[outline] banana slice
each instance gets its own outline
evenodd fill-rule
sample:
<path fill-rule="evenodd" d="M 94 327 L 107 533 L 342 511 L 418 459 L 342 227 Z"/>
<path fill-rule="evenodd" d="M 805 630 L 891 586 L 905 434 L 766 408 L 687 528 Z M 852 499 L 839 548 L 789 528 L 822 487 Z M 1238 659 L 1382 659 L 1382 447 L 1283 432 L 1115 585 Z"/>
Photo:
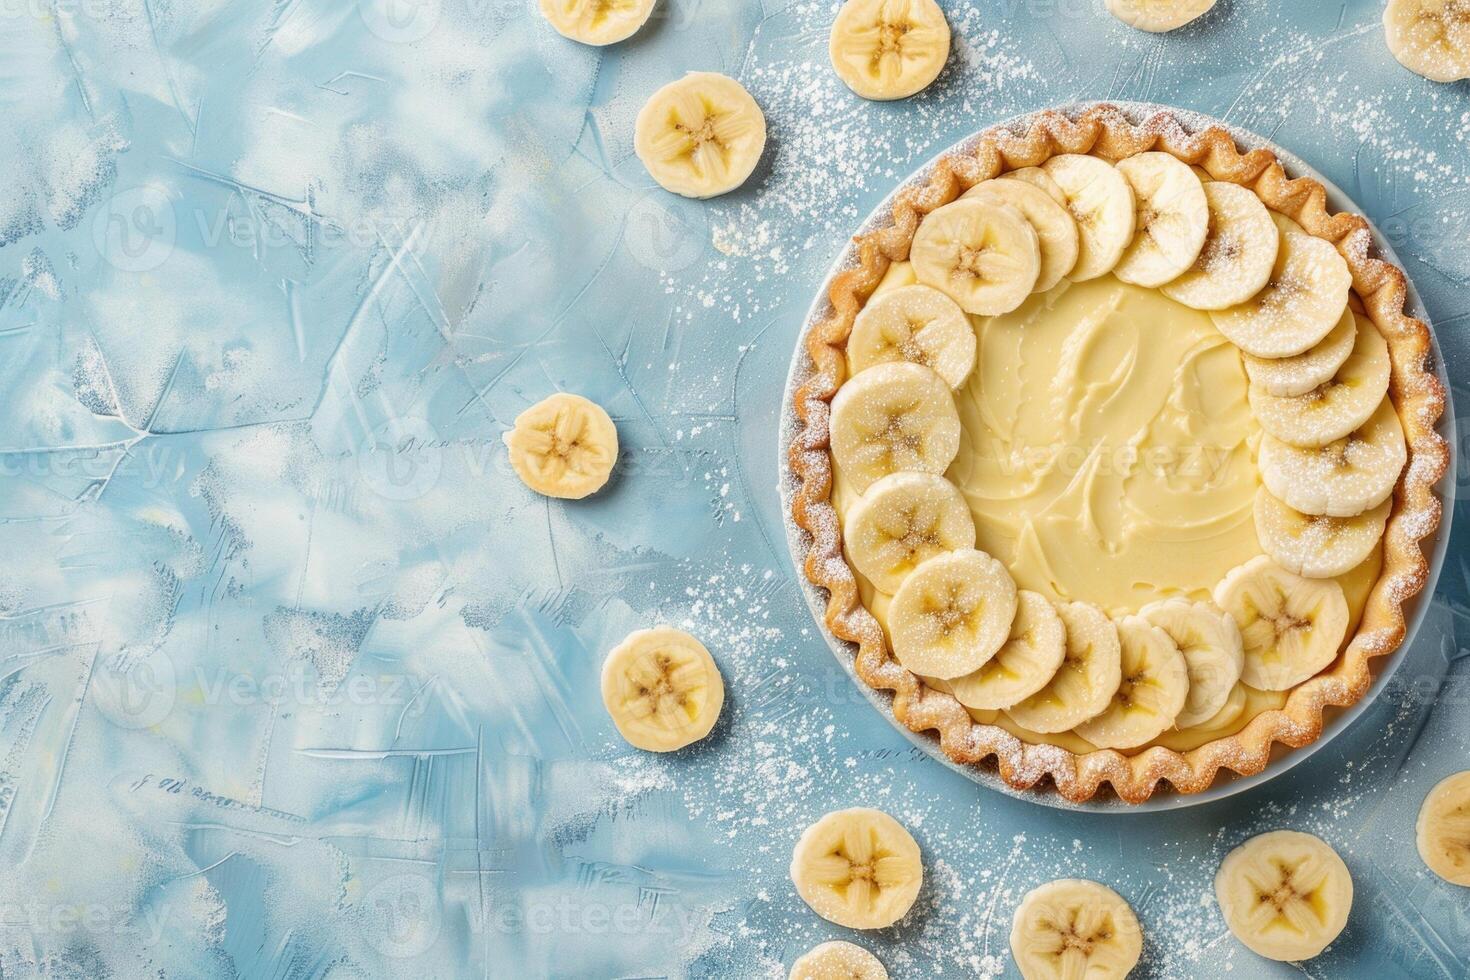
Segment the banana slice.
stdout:
<path fill-rule="evenodd" d="M 692 198 L 707 198 L 726 193 L 742 185 L 753 171 L 762 154 L 766 139 L 766 123 L 760 107 L 740 83 L 720 73 L 693 72 L 658 89 L 639 112 L 635 123 L 634 146 L 636 154 L 655 181 L 673 193 Z"/>
<path fill-rule="evenodd" d="M 1367 559 L 1381 540 L 1392 508 L 1392 499 L 1386 499 L 1376 507 L 1352 517 L 1337 517 L 1302 514 L 1278 500 L 1265 486 L 1258 488 L 1254 505 L 1254 522 L 1258 540 L 1263 550 L 1278 564 L 1290 571 L 1308 578 L 1333 578 L 1347 573 Z"/>
<path fill-rule="evenodd" d="M 934 81 L 944 67 L 950 50 L 951 32 L 940 7 L 932 0 L 849 0 L 842 5 L 833 24 L 829 42 L 829 53 L 836 75 L 856 94 L 869 100 L 895 100 L 916 94 Z"/>
<path fill-rule="evenodd" d="M 1249 387 L 1249 401 L 1253 414 L 1264 430 L 1281 440 L 1296 446 L 1320 447 L 1345 437 L 1366 423 L 1385 398 L 1389 387 L 1391 365 L 1387 343 L 1367 317 L 1357 317 L 1355 342 L 1352 352 L 1330 381 L 1303 395 L 1276 397 L 1253 385 Z"/>
<path fill-rule="evenodd" d="M 1053 179 L 1040 166 L 1031 166 L 1004 173 L 998 179 L 1010 179 L 1019 180 L 1032 185 L 1044 191 L 1057 203 L 1065 208 L 1067 204 L 1067 197 L 1057 182 Z"/>
<path fill-rule="evenodd" d="M 580 499 L 593 493 L 606 484 L 618 454 L 617 430 L 605 410 L 587 398 L 567 393 L 556 393 L 517 415 L 512 429 L 502 435 L 513 470 L 530 489 L 547 496 L 568 499 Z"/>
<path fill-rule="evenodd" d="M 977 669 L 951 680 L 949 686 L 955 698 L 968 707 L 982 710 L 1007 708 L 1038 692 L 1052 680 L 1064 660 L 1067 646 L 1066 631 L 1060 616 L 1050 602 L 1038 593 L 1022 590 L 1017 592 L 1017 609 L 1006 641 L 995 654 Z"/>
<path fill-rule="evenodd" d="M 1470 771 L 1463 771 L 1448 777 L 1437 784 L 1425 798 L 1416 825 L 1416 840 L 1419 853 L 1430 870 L 1453 885 L 1470 886 Z"/>
<path fill-rule="evenodd" d="M 1385 398 L 1365 425 L 1347 437 L 1319 448 L 1295 447 L 1264 433 L 1258 451 L 1258 466 L 1264 483 L 1279 500 L 1305 514 L 1351 517 L 1377 506 L 1391 495 L 1408 457 L 1402 427 L 1390 399 Z"/>
<path fill-rule="evenodd" d="M 1463 0 L 1389 0 L 1383 15 L 1386 42 L 1391 53 L 1404 67 L 1430 80 L 1448 82 L 1470 77 L 1470 4 Z"/>
<path fill-rule="evenodd" d="M 889 974 L 875 955 L 862 947 L 843 941 L 830 941 L 816 946 L 794 962 L 787 980 L 888 980 Z"/>
<path fill-rule="evenodd" d="M 857 929 L 880 929 L 891 925 L 903 917 L 913 905 L 924 879 L 920 848 L 902 824 L 884 812 L 869 808 L 855 808 L 829 813 L 806 829 L 796 844 L 789 872 L 800 897 L 821 917 L 842 926 Z"/>
<path fill-rule="evenodd" d="M 1094 745 L 1104 748 L 1125 749 L 1140 746 L 1152 740 L 1174 725 L 1175 720 L 1186 704 L 1190 681 L 1185 658 L 1168 634 L 1135 614 L 1117 621 L 1121 647 L 1121 681 L 1108 706 L 1100 715 L 1075 727 L 1076 734 Z"/>
<path fill-rule="evenodd" d="M 1345 637 L 1349 621 L 1349 610 L 1342 587 L 1335 580 L 1306 578 L 1281 567 L 1265 554 L 1229 571 L 1215 587 L 1214 602 L 1233 617 L 1245 648 L 1241 679 L 1250 686 L 1267 691 L 1285 691 L 1321 672 L 1333 662 Z"/>
<path fill-rule="evenodd" d="M 1296 831 L 1283 830 L 1257 835 L 1228 853 L 1215 878 L 1215 895 L 1228 928 L 1245 946 L 1263 957 L 1280 961 L 1301 961 L 1317 956 L 1341 933 L 1346 924 L 1353 900 L 1353 885 L 1349 870 L 1335 850 L 1316 836 Z"/>
<path fill-rule="evenodd" d="M 893 472 L 907 471 L 943 474 L 959 451 L 960 423 L 952 391 L 939 375 L 925 366 L 904 362 L 893 362 L 869 367 L 844 384 L 833 399 L 830 424 L 831 451 L 836 464 L 858 493 L 864 493 L 873 482 Z"/>
<path fill-rule="evenodd" d="M 1040 247 L 1037 232 L 1016 207 L 962 199 L 937 209 L 925 217 L 917 228 L 909 255 L 917 279 L 946 293 L 968 314 L 999 315 L 1015 309 L 1032 292 L 1040 273 Z"/>
<path fill-rule="evenodd" d="M 1269 282 L 1280 245 L 1280 234 L 1264 203 L 1249 189 L 1223 181 L 1204 180 L 1203 187 L 1208 209 L 1208 227 L 1205 241 L 1194 263 L 1178 277 L 1160 287 L 1164 294 L 1175 301 L 1199 310 L 1221 310 L 1246 301 L 1261 291 Z"/>
<path fill-rule="evenodd" d="M 895 656 L 904 667 L 919 674 L 944 679 L 968 675 L 996 655 L 1008 638 L 1018 605 L 1017 588 L 1003 564 L 983 552 L 971 549 L 944 553 L 923 563 L 901 583 L 888 609 L 888 631 Z"/>
<path fill-rule="evenodd" d="M 1094 881 L 1061 878 L 1029 891 L 1015 912 L 1010 942 L 1017 966 L 1024 980 L 1111 980 L 1127 976 L 1142 955 L 1142 930 L 1129 904 L 1113 890 Z"/>
<path fill-rule="evenodd" d="M 1264 359 L 1298 355 L 1322 341 L 1342 317 L 1352 279 L 1345 260 L 1329 242 L 1312 236 L 1288 217 L 1270 212 L 1280 234 L 1280 245 L 1268 284 L 1257 294 L 1240 304 L 1210 313 L 1217 330 L 1244 352 Z"/>
<path fill-rule="evenodd" d="M 654 6 L 654 0 L 539 0 L 541 13 L 558 33 L 572 40 L 594 46 L 603 46 L 624 40 L 636 33 L 648 19 Z"/>
<path fill-rule="evenodd" d="M 670 626 L 634 631 L 610 652 L 604 663 L 601 678 L 602 697 L 607 710 L 622 736 L 635 747 L 659 753 L 676 750 L 704 738 L 712 730 L 725 700 L 722 676 L 707 649 L 694 637 Z"/>
<path fill-rule="evenodd" d="M 1188 693 L 1184 707 L 1175 720 L 1175 726 L 1181 729 L 1203 724 L 1216 716 L 1226 705 L 1241 675 L 1244 658 L 1242 641 L 1234 620 L 1211 603 L 1195 602 L 1181 597 L 1151 603 L 1140 609 L 1138 615 L 1167 634 L 1183 654 L 1189 679 Z"/>
<path fill-rule="evenodd" d="M 883 292 L 870 299 L 855 319 L 847 344 L 847 352 L 852 371 L 856 373 L 877 364 L 895 361 L 906 361 L 930 367 L 954 389 L 962 387 L 975 367 L 977 346 L 975 330 L 963 311 L 947 295 L 929 286 L 916 284 Z"/>
<path fill-rule="evenodd" d="M 875 482 L 849 512 L 843 532 L 849 560 L 879 591 L 894 595 L 908 575 L 920 564 L 944 552 L 975 549 L 976 530 L 969 507 L 959 489 L 942 476 L 924 473 L 894 473 Z"/>
<path fill-rule="evenodd" d="M 1010 205 L 1016 207 L 1037 233 L 1040 252 L 1040 268 L 1034 290 L 1041 293 L 1050 289 L 1074 267 L 1079 253 L 1079 237 L 1076 223 L 1064 206 L 1042 187 L 1024 180 L 996 178 L 978 183 L 963 195 L 961 199 L 972 199 L 995 205 Z M 1045 173 L 1038 168 L 1031 168 L 1044 177 Z"/>
<path fill-rule="evenodd" d="M 1107 10 L 1115 17 L 1126 24 L 1137 29 L 1154 33 L 1168 32 L 1192 22 L 1210 10 L 1217 0 L 1106 0 Z"/>
<path fill-rule="evenodd" d="M 1135 197 L 1135 235 L 1114 269 L 1114 274 L 1122 281 L 1145 287 L 1159 287 L 1185 273 L 1199 258 L 1208 233 L 1210 210 L 1202 183 L 1189 166 L 1168 153 L 1153 151 L 1138 154 L 1120 161 L 1116 168 L 1130 184 Z"/>
<path fill-rule="evenodd" d="M 1351 308 L 1346 308 L 1338 322 L 1322 341 L 1301 354 L 1285 358 L 1265 359 L 1242 353 L 1242 357 L 1251 386 L 1274 396 L 1288 396 L 1305 395 L 1332 380 L 1354 349 L 1359 336 L 1358 317 Z"/>
<path fill-rule="evenodd" d="M 1041 168 L 1063 192 L 1066 205 L 1079 229 L 1079 257 L 1068 277 L 1073 281 L 1082 281 L 1099 277 L 1113 270 L 1134 237 L 1136 216 L 1133 191 L 1129 183 L 1115 167 L 1103 160 L 1082 154 L 1061 154 L 1048 159 Z"/>
<path fill-rule="evenodd" d="M 1049 683 L 1038 692 L 1006 709 L 1006 713 L 1019 725 L 1030 731 L 1046 734 L 1067 731 L 1104 711 L 1121 683 L 1121 648 L 1117 628 L 1102 610 L 1089 603 L 1071 602 L 1056 605 L 1056 610 L 1066 631 L 1066 652 L 1062 663 Z"/>

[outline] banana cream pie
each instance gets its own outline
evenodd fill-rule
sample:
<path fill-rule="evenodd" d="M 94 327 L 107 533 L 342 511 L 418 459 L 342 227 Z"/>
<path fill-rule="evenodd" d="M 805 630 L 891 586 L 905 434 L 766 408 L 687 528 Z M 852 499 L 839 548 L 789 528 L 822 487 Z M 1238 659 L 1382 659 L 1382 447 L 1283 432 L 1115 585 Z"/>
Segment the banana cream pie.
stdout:
<path fill-rule="evenodd" d="M 1276 742 L 1297 748 L 1319 737 L 1325 708 L 1356 703 L 1371 683 L 1370 662 L 1404 640 L 1403 603 L 1423 587 L 1428 571 L 1419 543 L 1437 529 L 1441 507 L 1433 491 L 1449 455 L 1434 427 L 1444 407 L 1427 325 L 1406 314 L 1404 274 L 1373 255 L 1369 225 L 1360 215 L 1328 212 L 1317 181 L 1289 178 L 1269 150 L 1240 151 L 1222 128 L 1191 133 L 1167 113 L 1136 126 L 1111 105 L 1078 113 L 1040 112 L 1023 132 L 994 129 L 934 166 L 925 183 L 897 194 L 889 224 L 855 239 L 853 265 L 832 281 L 829 312 L 806 337 L 813 370 L 794 398 L 803 427 L 791 446 L 794 520 L 810 534 L 805 574 L 830 593 L 826 621 L 835 635 L 856 644 L 856 673 L 872 687 L 893 692 L 894 717 L 916 732 L 933 730 L 954 761 L 994 765 L 1009 784 L 1026 789 L 1048 778 L 1069 801 L 1090 799 L 1104 782 L 1128 802 L 1146 800 L 1162 780 L 1185 794 L 1208 788 L 1222 768 L 1249 775 L 1264 770 Z"/>

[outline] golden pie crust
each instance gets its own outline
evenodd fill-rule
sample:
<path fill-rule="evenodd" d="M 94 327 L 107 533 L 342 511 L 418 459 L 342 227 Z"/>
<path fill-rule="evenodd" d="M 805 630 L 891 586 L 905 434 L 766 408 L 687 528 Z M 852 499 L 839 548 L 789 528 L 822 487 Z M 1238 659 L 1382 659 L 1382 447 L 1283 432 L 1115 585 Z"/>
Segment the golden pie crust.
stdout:
<path fill-rule="evenodd" d="M 829 593 L 824 618 L 833 635 L 856 645 L 854 667 L 859 677 L 874 690 L 891 691 L 893 716 L 915 733 L 934 731 L 946 756 L 960 764 L 983 764 L 992 758 L 1004 782 L 1021 791 L 1049 780 L 1068 802 L 1089 801 L 1104 783 L 1129 804 L 1147 800 L 1164 781 L 1180 794 L 1198 793 L 1211 785 L 1221 769 L 1252 776 L 1265 770 L 1276 742 L 1298 749 L 1321 736 L 1325 708 L 1350 706 L 1363 698 L 1372 681 L 1371 660 L 1394 652 L 1406 637 L 1404 604 L 1424 588 L 1430 570 L 1419 543 L 1437 531 L 1443 506 L 1433 490 L 1448 466 L 1449 447 L 1435 428 L 1445 406 L 1445 390 L 1433 371 L 1429 326 L 1406 313 L 1407 279 L 1399 268 L 1375 256 L 1368 221 L 1353 213 L 1328 213 L 1324 185 L 1308 177 L 1288 178 L 1274 153 L 1264 148 L 1242 153 L 1227 130 L 1217 125 L 1192 133 L 1172 113 L 1160 112 L 1135 125 L 1116 105 L 1100 104 L 1070 114 L 1045 109 L 1024 121 L 1024 130 L 994 128 L 935 163 L 925 183 L 897 193 L 888 224 L 854 239 L 856 260 L 830 283 L 828 310 L 805 337 L 813 372 L 793 394 L 798 426 L 789 448 L 793 520 L 808 536 L 802 569 L 809 580 Z M 1352 271 L 1353 290 L 1390 347 L 1390 396 L 1404 428 L 1409 458 L 1398 483 L 1383 540 L 1384 567 L 1368 598 L 1357 632 L 1329 669 L 1292 689 L 1283 708 L 1261 712 L 1240 731 L 1183 753 L 1157 745 L 1133 755 L 1107 748 L 1079 754 L 1051 744 L 1028 744 L 997 725 L 978 723 L 952 695 L 929 687 L 893 657 L 877 620 L 860 601 L 855 573 L 845 559 L 839 521 L 831 500 L 833 465 L 829 450 L 830 403 L 845 378 L 845 343 L 855 317 L 893 262 L 906 260 L 919 220 L 976 184 L 1010 170 L 1037 165 L 1059 153 L 1090 153 L 1112 162 L 1152 149 L 1205 169 L 1212 178 L 1246 186 L 1270 207 L 1337 248 Z"/>

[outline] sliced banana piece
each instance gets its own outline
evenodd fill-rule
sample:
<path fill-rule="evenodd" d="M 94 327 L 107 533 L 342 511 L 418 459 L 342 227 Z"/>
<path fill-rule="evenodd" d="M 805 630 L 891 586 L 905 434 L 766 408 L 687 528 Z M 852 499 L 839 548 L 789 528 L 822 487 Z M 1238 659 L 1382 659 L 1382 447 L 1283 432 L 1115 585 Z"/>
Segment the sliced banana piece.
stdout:
<path fill-rule="evenodd" d="M 1433 81 L 1448 82 L 1470 77 L 1470 3 L 1465 0 L 1389 0 L 1383 16 L 1387 46 L 1395 58 L 1406 68 Z"/>
<path fill-rule="evenodd" d="M 1215 4 L 1217 0 L 1106 0 L 1107 9 L 1115 17 L 1126 24 L 1137 29 L 1154 33 L 1168 32 L 1188 24 L 1208 12 Z"/>
<path fill-rule="evenodd" d="M 1016 207 L 962 199 L 934 210 L 919 223 L 910 251 L 910 261 L 918 280 L 947 294 L 967 313 L 990 316 L 1009 312 L 1021 304 L 1032 291 L 1040 273 L 1040 247 L 1037 232 Z"/>
<path fill-rule="evenodd" d="M 1202 183 L 1189 166 L 1167 152 L 1149 151 L 1121 160 L 1116 167 L 1132 187 L 1135 201 L 1135 235 L 1114 269 L 1114 274 L 1122 281 L 1145 287 L 1159 287 L 1185 273 L 1199 258 L 1208 233 L 1210 210 Z"/>
<path fill-rule="evenodd" d="M 906 362 L 891 362 L 870 367 L 843 384 L 832 401 L 830 441 L 834 462 L 858 493 L 864 493 L 873 482 L 893 472 L 944 473 L 959 451 L 960 427 L 957 408 L 949 386 L 932 369 Z"/>
<path fill-rule="evenodd" d="M 1020 590 L 1017 594 L 1017 607 L 1006 641 L 995 654 L 977 669 L 950 681 L 949 687 L 955 698 L 968 707 L 982 710 L 1007 708 L 1041 690 L 1055 676 L 1063 661 L 1066 651 L 1066 630 L 1056 610 L 1046 598 L 1035 592 Z"/>
<path fill-rule="evenodd" d="M 1067 207 L 1078 227 L 1079 235 L 1079 257 L 1068 277 L 1073 281 L 1093 279 L 1112 271 L 1134 237 L 1136 217 L 1133 191 L 1129 183 L 1115 167 L 1103 160 L 1083 154 L 1060 154 L 1044 162 L 1042 169 L 1062 191 Z"/>
<path fill-rule="evenodd" d="M 960 490 L 941 475 L 923 473 L 894 473 L 875 482 L 849 512 L 842 532 L 849 560 L 878 590 L 890 595 L 896 593 L 906 577 L 925 561 L 946 552 L 973 549 L 977 540 L 972 514 Z"/>
<path fill-rule="evenodd" d="M 1139 610 L 1139 616 L 1168 634 L 1183 654 L 1189 679 L 1188 693 L 1184 707 L 1175 720 L 1175 726 L 1181 729 L 1200 725 L 1211 720 L 1225 707 L 1240 678 L 1244 663 L 1242 639 L 1233 618 L 1211 603 L 1193 601 L 1183 598 L 1173 598 L 1148 604 Z"/>
<path fill-rule="evenodd" d="M 1117 621 L 1121 647 L 1121 681 L 1108 706 L 1100 715 L 1075 727 L 1075 732 L 1086 741 L 1103 748 L 1125 749 L 1140 746 L 1156 738 L 1172 726 L 1185 705 L 1189 687 L 1189 675 L 1183 654 L 1166 633 L 1138 616 L 1130 615 Z"/>
<path fill-rule="evenodd" d="M 816 946 L 793 963 L 787 980 L 888 980 L 889 975 L 883 965 L 874 954 L 860 946 L 843 941 L 829 941 Z"/>
<path fill-rule="evenodd" d="M 920 847 L 902 824 L 884 812 L 869 808 L 855 808 L 829 813 L 806 829 L 796 844 L 789 873 L 801 898 L 821 917 L 842 926 L 857 929 L 880 929 L 891 925 L 903 917 L 913 905 L 924 879 Z"/>
<path fill-rule="evenodd" d="M 1258 540 L 1263 550 L 1278 564 L 1290 571 L 1308 578 L 1332 578 L 1345 574 L 1358 566 L 1370 556 L 1382 538 L 1392 507 L 1392 499 L 1386 499 L 1376 507 L 1351 517 L 1335 517 L 1300 513 L 1279 500 L 1263 485 L 1257 491 L 1254 506 L 1254 522 Z"/>
<path fill-rule="evenodd" d="M 1057 182 L 1053 179 L 1040 166 L 1031 166 L 1004 173 L 998 179 L 1010 179 L 1019 180 L 1032 185 L 1044 191 L 1057 203 L 1065 208 L 1067 204 L 1067 197 Z"/>
<path fill-rule="evenodd" d="M 594 46 L 603 46 L 624 40 L 636 33 L 648 19 L 654 7 L 654 0 L 539 0 L 541 13 L 558 33 L 574 41 Z"/>
<path fill-rule="evenodd" d="M 1470 771 L 1463 771 L 1445 778 L 1432 789 L 1423 802 L 1416 826 L 1416 842 L 1419 853 L 1431 871 L 1452 884 L 1470 887 Z"/>
<path fill-rule="evenodd" d="M 1128 903 L 1112 889 L 1091 880 L 1059 879 L 1029 891 L 1015 912 L 1010 940 L 1012 952 L 1024 980 L 1122 980 L 1136 965 L 1142 953 L 1142 932 L 1137 918 Z"/>
<path fill-rule="evenodd" d="M 929 286 L 916 284 L 879 293 L 870 299 L 855 319 L 846 348 L 852 371 L 856 373 L 877 364 L 895 361 L 906 361 L 930 367 L 954 389 L 962 387 L 976 365 L 977 338 L 973 326 L 958 305 L 945 294 Z"/>
<path fill-rule="evenodd" d="M 914 95 L 932 83 L 942 71 L 950 51 L 951 33 L 942 10 L 934 0 L 847 0 L 840 8 L 830 34 L 829 53 L 836 75 L 856 94 L 869 100 L 894 100 Z"/>
<path fill-rule="evenodd" d="M 726 193 L 742 185 L 757 166 L 766 141 L 766 123 L 760 107 L 740 83 L 720 73 L 693 72 L 658 89 L 637 114 L 633 148 L 655 182 L 673 193 L 692 198 L 707 198 Z"/>
<path fill-rule="evenodd" d="M 1286 570 L 1264 554 L 1229 571 L 1215 587 L 1214 601 L 1234 619 L 1241 636 L 1245 655 L 1241 678 L 1248 685 L 1266 691 L 1285 691 L 1320 673 L 1335 660 L 1349 625 L 1349 610 L 1342 587 L 1333 579 L 1310 579 Z"/>
<path fill-rule="evenodd" d="M 1367 317 L 1356 317 L 1357 330 L 1353 351 L 1330 380 L 1302 396 L 1274 396 L 1254 385 L 1249 386 L 1249 405 L 1262 428 L 1275 437 L 1296 446 L 1319 447 L 1345 437 L 1366 423 L 1385 398 L 1389 387 L 1391 367 L 1388 345 L 1377 329 Z"/>
<path fill-rule="evenodd" d="M 1280 247 L 1268 283 L 1259 293 L 1237 305 L 1210 313 L 1218 331 L 1243 351 L 1263 359 L 1298 355 L 1320 342 L 1340 320 L 1347 302 L 1352 277 L 1345 260 L 1331 243 L 1311 235 L 1289 217 L 1270 212 L 1280 234 Z"/>
<path fill-rule="evenodd" d="M 513 471 L 530 489 L 547 496 L 568 499 L 580 499 L 593 493 L 606 484 L 618 455 L 617 429 L 604 409 L 586 398 L 568 393 L 557 393 L 530 407 L 518 415 L 511 430 L 502 435 Z"/>
<path fill-rule="evenodd" d="M 1358 316 L 1348 307 L 1338 322 L 1323 340 L 1303 353 L 1291 357 L 1267 359 L 1243 353 L 1242 357 L 1251 386 L 1271 395 L 1284 397 L 1307 394 L 1332 380 L 1354 349 L 1358 338 Z"/>
<path fill-rule="evenodd" d="M 1407 460 L 1407 450 L 1401 424 L 1390 399 L 1385 398 L 1367 423 L 1347 437 L 1318 448 L 1295 447 L 1264 433 L 1258 451 L 1258 466 L 1263 481 L 1274 496 L 1304 514 L 1351 517 L 1371 509 L 1390 497 Z"/>
<path fill-rule="evenodd" d="M 1006 709 L 1006 713 L 1019 725 L 1030 731 L 1046 734 L 1067 731 L 1105 711 L 1121 682 L 1121 647 L 1116 626 L 1101 609 L 1089 603 L 1069 601 L 1055 606 L 1066 632 L 1066 651 L 1061 665 L 1051 680 L 1038 692 Z"/>
<path fill-rule="evenodd" d="M 708 650 L 694 636 L 670 626 L 634 631 L 609 653 L 602 670 L 601 691 L 605 706 L 622 736 L 635 747 L 659 753 L 676 750 L 704 738 L 713 728 L 723 705 L 724 687 L 721 675 Z"/>
<path fill-rule="evenodd" d="M 1265 204 L 1249 189 L 1223 181 L 1206 180 L 1202 184 L 1208 208 L 1208 226 L 1205 241 L 1194 263 L 1178 277 L 1160 287 L 1164 294 L 1175 301 L 1199 310 L 1221 310 L 1246 301 L 1261 291 L 1269 282 L 1280 245 L 1280 234 Z"/>
<path fill-rule="evenodd" d="M 1040 268 L 1034 290 L 1040 293 L 1050 289 L 1074 268 L 1079 252 L 1079 237 L 1076 224 L 1067 209 L 1042 187 L 1024 180 L 995 178 L 974 185 L 961 199 L 972 199 L 995 205 L 1009 205 L 1017 208 L 1037 233 L 1040 252 Z M 1044 172 L 1033 168 L 1044 177 Z"/>
<path fill-rule="evenodd" d="M 1009 572 L 999 561 L 974 548 L 944 553 L 925 562 L 905 578 L 894 595 L 886 616 L 894 655 L 904 667 L 919 674 L 942 679 L 964 677 L 994 657 L 1007 641 L 1018 609 L 1018 593 Z"/>
<path fill-rule="evenodd" d="M 1215 895 L 1228 928 L 1245 946 L 1263 957 L 1280 961 L 1301 961 L 1317 956 L 1341 933 L 1346 924 L 1353 900 L 1353 885 L 1349 870 L 1335 850 L 1316 836 L 1296 831 L 1283 830 L 1257 835 L 1228 853 L 1215 878 Z"/>

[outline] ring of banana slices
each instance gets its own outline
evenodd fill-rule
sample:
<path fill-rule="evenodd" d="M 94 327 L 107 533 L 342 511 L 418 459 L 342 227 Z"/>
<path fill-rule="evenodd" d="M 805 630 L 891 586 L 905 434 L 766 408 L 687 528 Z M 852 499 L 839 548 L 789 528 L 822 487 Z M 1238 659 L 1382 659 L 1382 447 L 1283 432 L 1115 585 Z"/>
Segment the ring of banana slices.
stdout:
<path fill-rule="evenodd" d="M 1438 528 L 1440 505 L 1432 490 L 1447 465 L 1448 448 L 1435 429 L 1445 392 L 1430 369 L 1430 329 L 1405 313 L 1404 274 L 1374 255 L 1370 227 L 1361 216 L 1326 211 L 1324 188 L 1308 178 L 1290 179 L 1269 150 L 1242 151 L 1221 127 L 1192 132 L 1167 112 L 1135 124 L 1115 106 L 1099 105 L 1065 114 L 1049 110 L 970 140 L 893 198 L 891 221 L 853 240 L 851 265 L 831 281 L 829 310 L 808 327 L 811 374 L 796 388 L 794 411 L 804 427 L 790 443 L 794 521 L 811 535 L 805 573 L 830 593 L 825 620 L 834 634 L 857 645 L 855 672 L 871 687 L 894 692 L 894 718 L 916 732 L 937 731 L 942 749 L 958 763 L 993 762 L 1010 786 L 1029 789 L 1046 777 L 1067 800 L 1086 801 L 1106 782 L 1125 802 L 1145 801 L 1162 780 L 1184 794 L 1208 788 L 1222 768 L 1253 775 L 1266 767 L 1274 741 L 1298 747 L 1320 736 L 1324 708 L 1356 702 L 1370 686 L 1370 660 L 1395 650 L 1405 637 L 1402 604 L 1423 587 L 1429 571 L 1419 543 Z M 1261 553 L 1225 574 L 1211 591 L 1179 592 L 1139 609 L 1104 609 L 1079 596 L 1021 589 L 1004 563 L 976 546 L 976 524 L 964 494 L 945 477 L 964 444 L 956 400 L 978 360 L 969 318 L 1005 314 L 1053 286 L 1107 275 L 1202 312 L 1238 350 L 1259 435 L 1252 448 L 1259 481 L 1252 516 Z M 1361 608 L 1351 608 L 1338 579 L 1381 553 L 1382 567 Z M 833 470 L 860 500 L 840 515 L 832 500 Z M 908 285 L 874 292 L 895 261 L 909 262 Z M 1165 744 L 1180 731 L 1208 734 L 1181 751 Z M 862 600 L 881 603 L 882 621 Z"/>

